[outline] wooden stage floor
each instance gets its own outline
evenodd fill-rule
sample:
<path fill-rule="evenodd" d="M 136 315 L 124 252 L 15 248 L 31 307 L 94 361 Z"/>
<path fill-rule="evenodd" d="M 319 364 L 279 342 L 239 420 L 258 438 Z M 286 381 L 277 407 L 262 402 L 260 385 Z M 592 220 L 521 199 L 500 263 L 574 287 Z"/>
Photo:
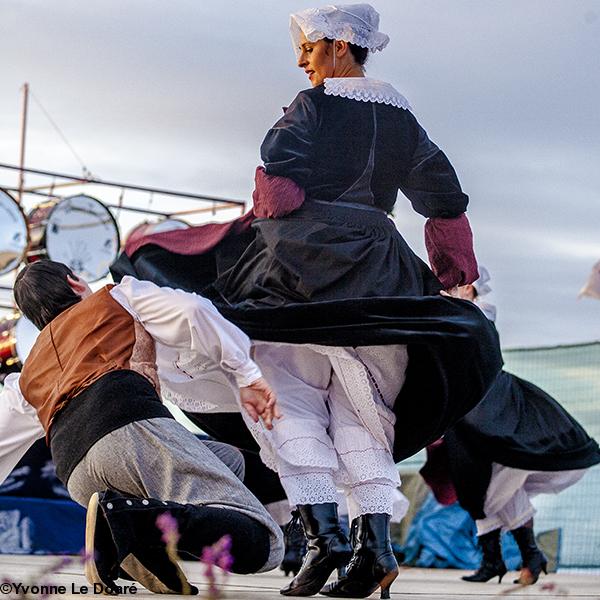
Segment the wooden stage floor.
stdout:
<path fill-rule="evenodd" d="M 600 575 L 588 573 L 561 573 L 542 576 L 538 584 L 524 588 L 511 584 L 514 574 L 508 573 L 503 583 L 472 584 L 460 581 L 460 577 L 464 572 L 453 570 L 403 568 L 392 588 L 392 597 L 401 600 L 470 600 L 500 598 L 507 597 L 514 600 L 528 599 L 553 600 L 600 600 Z M 81 564 L 75 563 L 60 567 L 54 574 L 41 578 L 40 574 L 58 561 L 60 557 L 0 555 L 0 600 L 20 597 L 13 588 L 10 592 L 6 586 L 16 582 L 29 586 L 47 584 L 66 587 L 66 593 L 52 594 L 46 598 L 67 598 L 85 600 L 86 596 L 100 596 L 91 590 L 86 594 L 82 593 L 82 587 L 87 585 Z M 281 572 L 274 571 L 265 574 L 248 576 L 230 575 L 224 587 L 226 600 L 274 600 L 282 598 L 278 589 L 288 581 Z M 199 587 L 201 595 L 207 588 L 200 563 L 181 563 L 190 580 Z M 135 597 L 145 600 L 156 596 L 137 584 Z M 40 592 L 21 597 L 42 599 Z M 379 598 L 378 591 L 371 598 Z M 130 582 L 121 581 L 124 586 Z"/>

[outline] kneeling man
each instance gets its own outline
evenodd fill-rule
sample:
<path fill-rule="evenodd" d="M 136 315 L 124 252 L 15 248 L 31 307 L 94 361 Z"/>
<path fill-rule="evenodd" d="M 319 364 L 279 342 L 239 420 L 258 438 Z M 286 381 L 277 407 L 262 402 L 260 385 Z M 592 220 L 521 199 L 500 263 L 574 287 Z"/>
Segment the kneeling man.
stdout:
<path fill-rule="evenodd" d="M 182 558 L 198 558 L 204 546 L 212 544 L 227 533 L 232 539 L 233 573 L 247 573 L 269 570 L 281 563 L 283 549 L 280 529 L 263 507 L 219 456 L 227 454 L 206 446 L 174 419 L 160 400 L 160 381 L 184 377 L 192 381 L 204 371 L 218 366 L 238 389 L 241 405 L 256 420 L 262 418 L 268 428 L 278 415 L 274 395 L 250 356 L 249 337 L 220 315 L 209 301 L 199 296 L 126 277 L 118 285 L 106 286 L 94 293 L 64 265 L 45 259 L 25 267 L 17 277 L 13 291 L 19 308 L 41 331 L 21 373 L 7 376 L 0 397 L 0 481 L 4 480 L 32 442 L 46 435 L 58 474 L 74 500 L 88 508 L 86 531 L 86 575 L 90 583 L 99 583 L 114 589 L 114 579 L 129 576 L 154 592 L 195 593 L 176 563 L 169 559 L 156 520 L 167 512 L 176 520 L 179 537 L 177 549 Z M 188 358 L 184 366 L 177 362 L 178 350 Z M 160 376 L 156 364 L 162 352 L 169 360 L 162 358 Z M 202 384 L 192 387 L 202 399 Z"/>

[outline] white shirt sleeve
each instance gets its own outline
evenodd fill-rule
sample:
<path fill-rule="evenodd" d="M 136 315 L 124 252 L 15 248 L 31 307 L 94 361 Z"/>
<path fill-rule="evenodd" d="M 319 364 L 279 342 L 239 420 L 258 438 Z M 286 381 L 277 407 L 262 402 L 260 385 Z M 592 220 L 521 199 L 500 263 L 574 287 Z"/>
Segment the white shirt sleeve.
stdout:
<path fill-rule="evenodd" d="M 21 393 L 19 385 L 19 374 L 14 373 L 8 375 L 4 381 L 4 387 L 0 392 L 0 483 L 4 481 L 22 457 L 35 441 L 44 437 L 44 430 L 38 418 L 35 408 L 27 402 Z"/>
<path fill-rule="evenodd" d="M 225 319 L 217 310 L 210 301 L 196 294 L 166 287 L 160 287 L 150 281 L 143 281 L 127 276 L 110 291 L 112 297 L 143 325 L 147 332 L 158 342 L 164 345 L 193 351 L 208 357 L 234 376 L 239 387 L 247 386 L 261 377 L 261 372 L 250 356 L 251 343 L 249 337 L 236 326 Z"/>

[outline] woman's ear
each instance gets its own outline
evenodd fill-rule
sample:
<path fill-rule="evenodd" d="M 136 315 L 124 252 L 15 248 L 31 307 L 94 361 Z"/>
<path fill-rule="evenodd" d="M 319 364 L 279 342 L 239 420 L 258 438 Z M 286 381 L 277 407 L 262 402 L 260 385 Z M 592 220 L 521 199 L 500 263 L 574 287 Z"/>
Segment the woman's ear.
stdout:
<path fill-rule="evenodd" d="M 341 58 L 342 57 L 346 55 L 349 50 L 349 47 L 347 42 L 342 40 L 335 40 L 335 48 L 336 56 Z"/>

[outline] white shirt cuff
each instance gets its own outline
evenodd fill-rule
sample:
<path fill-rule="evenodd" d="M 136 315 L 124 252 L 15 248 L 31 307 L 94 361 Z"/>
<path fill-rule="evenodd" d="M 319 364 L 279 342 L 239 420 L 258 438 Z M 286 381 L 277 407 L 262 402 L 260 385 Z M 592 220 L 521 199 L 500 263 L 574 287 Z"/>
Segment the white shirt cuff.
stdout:
<path fill-rule="evenodd" d="M 242 366 L 236 368 L 234 374 L 238 387 L 245 387 L 262 377 L 262 373 L 254 361 L 249 360 Z"/>

